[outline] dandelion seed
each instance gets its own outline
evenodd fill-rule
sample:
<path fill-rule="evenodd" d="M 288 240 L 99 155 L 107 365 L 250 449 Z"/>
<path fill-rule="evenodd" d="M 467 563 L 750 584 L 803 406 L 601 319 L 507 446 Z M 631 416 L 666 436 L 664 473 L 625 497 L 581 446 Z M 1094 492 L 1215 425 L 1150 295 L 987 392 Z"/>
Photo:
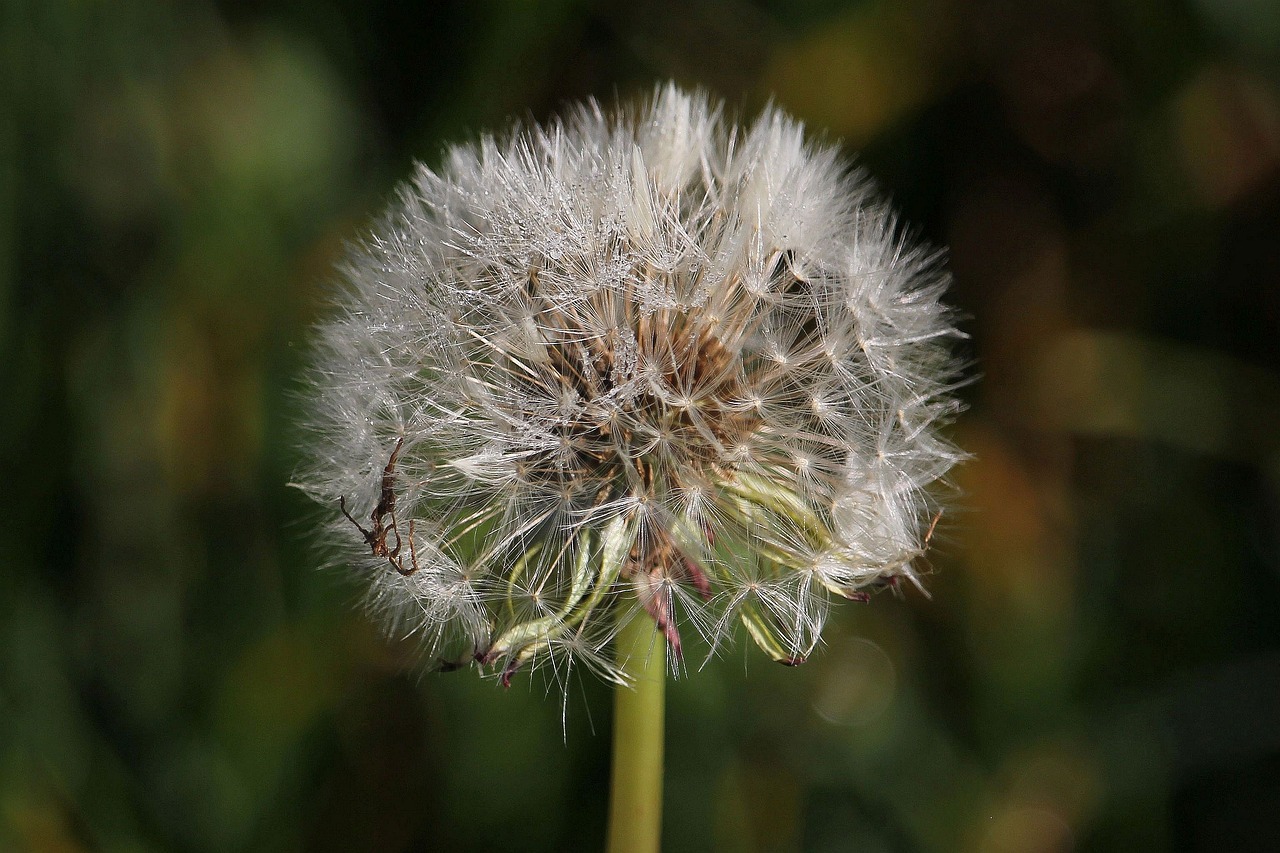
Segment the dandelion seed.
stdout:
<path fill-rule="evenodd" d="M 934 252 L 908 244 L 862 174 L 850 171 L 835 150 L 805 142 L 800 125 L 772 107 L 746 129 L 734 127 L 708 97 L 666 86 L 644 106 L 609 114 L 591 102 L 546 127 L 531 126 L 450 150 L 438 172 L 422 166 L 342 269 L 345 282 L 334 317 L 321 326 L 310 379 L 309 462 L 299 484 L 328 511 L 330 536 L 369 580 L 368 604 L 391 632 L 420 637 L 431 659 L 451 665 L 473 661 L 508 680 L 519 669 L 546 665 L 556 674 L 579 664 L 617 679 L 606 649 L 626 618 L 652 619 L 675 656 L 689 628 L 713 651 L 728 644 L 739 627 L 779 663 L 800 663 L 818 643 L 831 598 L 863 599 L 867 590 L 912 575 L 938 511 L 927 489 L 962 456 L 938 432 L 953 414 L 956 367 L 945 346 L 956 333 L 939 298 L 947 281 Z"/>

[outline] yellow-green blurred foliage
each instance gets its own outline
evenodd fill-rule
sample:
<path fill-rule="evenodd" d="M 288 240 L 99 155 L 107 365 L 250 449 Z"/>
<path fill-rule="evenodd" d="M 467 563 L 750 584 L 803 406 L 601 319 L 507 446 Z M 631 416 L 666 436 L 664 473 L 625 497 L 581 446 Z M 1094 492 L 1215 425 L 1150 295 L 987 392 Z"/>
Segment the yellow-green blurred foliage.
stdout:
<path fill-rule="evenodd" d="M 543 118 L 569 98 L 632 96 L 667 78 L 709 87 L 749 113 L 771 98 L 858 154 L 918 233 L 948 248 L 975 374 L 955 437 L 976 456 L 955 477 L 961 491 L 934 538 L 927 598 L 912 590 L 839 609 L 820 654 L 796 671 L 773 666 L 748 648 L 687 674 L 670 691 L 666 850 L 1036 853 L 1077 850 L 1278 851 L 1280 843 L 1280 203 L 1280 4 L 1259 0 L 1016 3 L 954 0 L 424 3 L 14 1 L 0 13 L 0 484 L 0 850 L 591 850 L 603 839 L 610 696 L 590 680 L 560 688 L 521 679 L 507 692 L 470 674 L 420 675 L 410 647 L 385 643 L 354 607 L 359 594 L 311 543 L 316 511 L 286 486 L 296 456 L 292 390 L 337 257 L 417 160 L 517 114 Z"/>

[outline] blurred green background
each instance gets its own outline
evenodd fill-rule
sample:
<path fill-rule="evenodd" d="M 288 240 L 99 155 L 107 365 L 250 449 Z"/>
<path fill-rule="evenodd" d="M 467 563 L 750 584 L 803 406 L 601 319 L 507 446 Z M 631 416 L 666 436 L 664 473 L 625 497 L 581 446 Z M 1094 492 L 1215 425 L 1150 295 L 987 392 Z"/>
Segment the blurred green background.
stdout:
<path fill-rule="evenodd" d="M 297 458 L 292 397 L 311 323 L 321 316 L 334 262 L 417 159 L 436 162 L 444 144 L 587 95 L 633 97 L 666 78 L 707 87 L 750 114 L 770 97 L 850 150 L 892 196 L 918 235 L 947 246 L 976 373 L 955 438 L 976 456 L 956 474 L 962 491 L 930 553 L 929 591 L 839 608 L 820 654 L 799 670 L 777 667 L 743 645 L 671 688 L 665 842 L 667 851 L 1278 851 L 1280 842 L 1280 4 L 1268 0 L 1019 3 L 1008 0 L 373 3 L 339 0 L 218 3 L 7 0 L 0 12 L 0 453 L 6 499 L 0 512 L 0 849 L 42 851 L 593 850 L 603 839 L 610 694 L 594 682 L 560 689 L 522 675 L 508 692 L 469 673 L 421 675 L 408 648 L 385 643 L 357 610 L 358 588 L 317 566 L 312 509 L 287 483 Z"/>

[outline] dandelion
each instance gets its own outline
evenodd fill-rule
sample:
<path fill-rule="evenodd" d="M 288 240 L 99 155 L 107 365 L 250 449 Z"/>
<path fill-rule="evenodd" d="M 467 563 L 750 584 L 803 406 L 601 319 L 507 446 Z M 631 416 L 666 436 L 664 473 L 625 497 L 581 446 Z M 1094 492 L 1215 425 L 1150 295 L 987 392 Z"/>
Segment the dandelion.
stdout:
<path fill-rule="evenodd" d="M 747 129 L 732 126 L 709 98 L 666 86 L 644 107 L 609 115 L 590 102 L 558 122 L 451 149 L 438 172 L 421 166 L 382 220 L 346 260 L 336 316 L 322 327 L 311 379 L 310 465 L 300 484 L 326 508 L 332 539 L 369 580 L 368 603 L 393 633 L 419 637 L 434 659 L 491 666 L 505 682 L 521 667 L 569 667 L 577 660 L 619 678 L 605 650 L 623 620 L 642 614 L 655 623 L 676 658 L 689 628 L 720 649 L 740 626 L 772 659 L 790 664 L 805 660 L 818 641 L 831 597 L 859 599 L 871 588 L 910 579 L 936 509 L 926 489 L 960 458 L 938 429 L 956 411 L 947 341 L 956 334 L 939 299 L 947 281 L 934 253 L 904 243 L 891 213 L 833 149 L 807 144 L 799 124 L 772 108 Z"/>
<path fill-rule="evenodd" d="M 863 599 L 870 589 L 916 578 L 912 563 L 923 553 L 937 509 L 927 491 L 961 456 L 938 432 L 955 411 L 950 312 L 938 301 L 947 280 L 934 252 L 909 245 L 863 175 L 850 171 L 837 150 L 806 142 L 800 125 L 772 107 L 747 128 L 735 126 L 711 99 L 667 86 L 641 107 L 609 113 L 591 102 L 546 127 L 530 126 L 449 150 L 440 169 L 421 168 L 346 262 L 336 316 L 321 327 L 310 383 L 310 464 L 299 483 L 327 512 L 330 537 L 368 580 L 368 604 L 393 634 L 419 637 L 432 659 L 449 666 L 474 663 L 507 682 L 520 669 L 586 667 L 620 683 L 641 670 L 625 664 L 655 632 L 677 661 L 691 631 L 714 653 L 742 630 L 773 660 L 796 665 L 815 649 L 832 598 Z M 632 632 L 616 657 L 608 651 L 621 630 Z"/>

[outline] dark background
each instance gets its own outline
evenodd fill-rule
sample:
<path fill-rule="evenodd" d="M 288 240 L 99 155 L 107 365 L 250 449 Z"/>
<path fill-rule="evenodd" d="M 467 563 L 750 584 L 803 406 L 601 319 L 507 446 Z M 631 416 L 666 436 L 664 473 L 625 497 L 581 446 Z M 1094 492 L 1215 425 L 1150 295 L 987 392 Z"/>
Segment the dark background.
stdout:
<path fill-rule="evenodd" d="M 933 545 L 928 590 L 839 608 L 820 654 L 796 671 L 772 665 L 746 643 L 670 689 L 665 845 L 668 851 L 1280 851 L 1280 347 L 1280 4 L 1263 0 L 1022 3 L 962 0 L 606 3 L 122 2 L 10 0 L 0 12 L 0 696 L 0 849 L 36 851 L 595 850 L 604 834 L 610 694 L 590 681 L 563 691 L 523 674 L 508 692 L 469 673 L 421 675 L 409 648 L 384 642 L 357 609 L 358 588 L 318 567 L 310 506 L 286 485 L 298 458 L 293 397 L 311 323 L 322 315 L 333 263 L 418 159 L 437 162 L 442 146 L 521 116 L 545 119 L 571 98 L 636 96 L 666 79 L 707 87 L 750 115 L 770 98 L 858 156 L 922 237 L 948 246 L 975 374 L 954 438 L 976 456 L 955 475 L 962 490 Z"/>

